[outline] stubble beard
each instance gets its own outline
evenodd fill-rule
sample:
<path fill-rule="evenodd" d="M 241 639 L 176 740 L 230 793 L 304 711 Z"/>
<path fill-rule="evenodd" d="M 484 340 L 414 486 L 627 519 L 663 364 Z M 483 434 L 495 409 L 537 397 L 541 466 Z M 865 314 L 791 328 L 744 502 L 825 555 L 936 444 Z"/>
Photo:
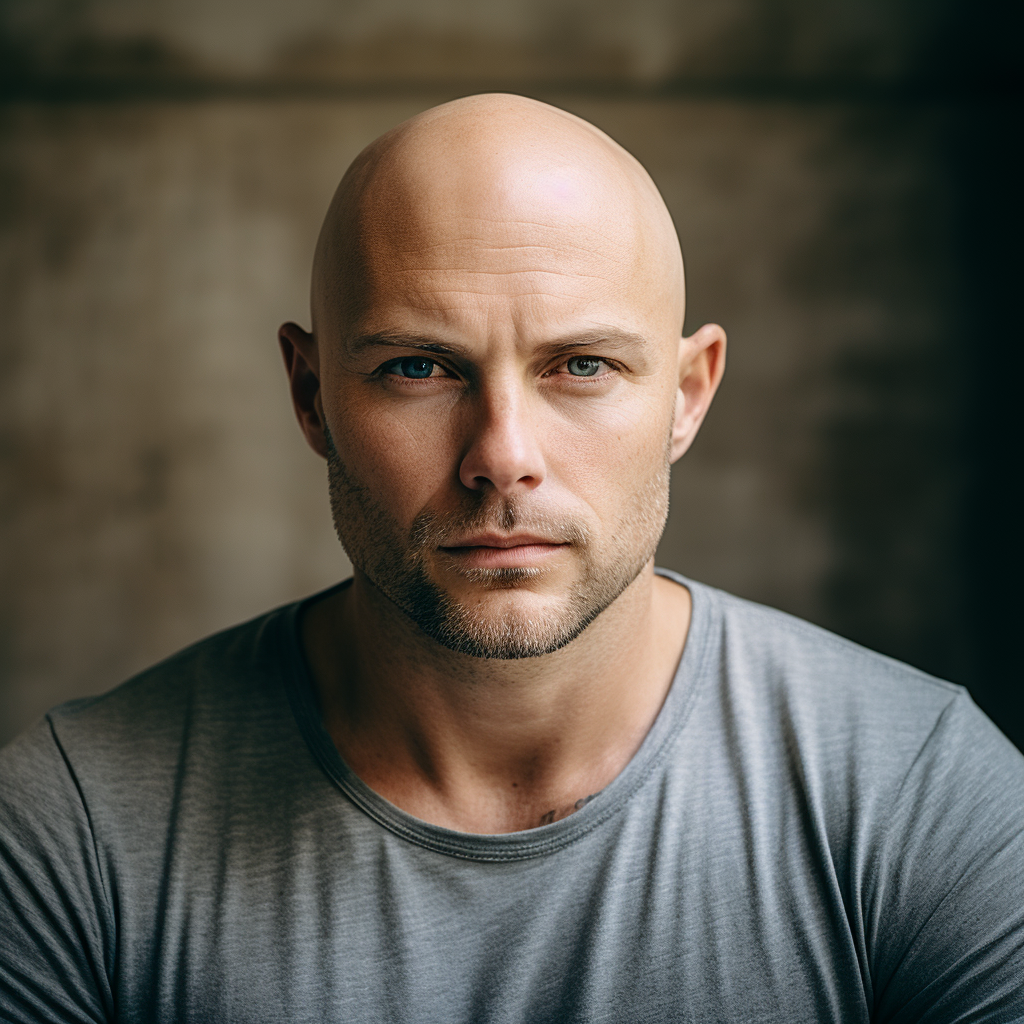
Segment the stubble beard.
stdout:
<path fill-rule="evenodd" d="M 348 471 L 328 431 L 327 456 L 330 503 L 336 532 L 353 565 L 425 634 L 449 650 L 477 658 L 511 660 L 553 653 L 576 639 L 632 583 L 652 558 L 667 519 L 669 482 L 668 445 L 658 471 L 636 492 L 605 552 L 598 552 L 589 526 L 580 519 L 534 513 L 520 501 L 473 493 L 464 508 L 444 513 L 426 510 L 416 517 L 407 537 L 377 498 Z M 578 573 L 558 604 L 528 613 L 511 597 L 498 611 L 469 607 L 445 591 L 430 575 L 427 557 L 457 538 L 486 528 L 509 532 L 515 529 L 558 539 L 577 552 Z M 515 591 L 538 579 L 546 570 L 539 567 L 463 568 L 452 560 L 451 565 L 464 579 L 486 591 Z"/>

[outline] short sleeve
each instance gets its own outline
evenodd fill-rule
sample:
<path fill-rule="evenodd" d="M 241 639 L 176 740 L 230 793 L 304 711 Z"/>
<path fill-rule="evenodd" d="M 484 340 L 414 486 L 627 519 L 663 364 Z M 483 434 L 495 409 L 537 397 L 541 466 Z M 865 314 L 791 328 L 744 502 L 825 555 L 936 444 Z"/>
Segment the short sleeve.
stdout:
<path fill-rule="evenodd" d="M 114 1017 L 110 979 L 114 953 L 112 918 L 85 804 L 48 719 L 0 751 L 0 1019 L 11 1024 L 108 1021 Z"/>
<path fill-rule="evenodd" d="M 865 894 L 869 949 L 875 993 L 875 1020 L 919 1024 L 1024 1021 L 1024 759 L 962 692 L 946 707 L 903 781 L 883 828 L 873 875 Z"/>

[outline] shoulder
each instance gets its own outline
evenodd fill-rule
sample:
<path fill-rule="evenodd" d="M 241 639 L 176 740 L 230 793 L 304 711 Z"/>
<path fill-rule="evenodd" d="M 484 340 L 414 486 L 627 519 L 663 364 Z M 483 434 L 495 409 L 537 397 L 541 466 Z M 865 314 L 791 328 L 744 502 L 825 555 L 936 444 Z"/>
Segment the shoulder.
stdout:
<path fill-rule="evenodd" d="M 962 686 L 946 682 L 787 614 L 687 580 L 693 594 L 696 624 L 703 635 L 692 638 L 704 646 L 702 690 L 705 711 L 717 725 L 730 756 L 748 761 L 757 753 L 758 764 L 791 773 L 810 799 L 842 809 L 854 800 L 861 810 L 882 817 L 917 787 L 936 796 L 941 792 L 964 806 L 984 794 L 1003 803 L 1011 818 L 1023 815 L 1022 800 L 1005 791 L 1018 780 L 1019 796 L 1024 796 L 1024 757 L 980 711 Z"/>
<path fill-rule="evenodd" d="M 56 708 L 0 751 L 0 942 L 21 950 L 21 956 L 0 962 L 0 1018 L 10 1006 L 37 1005 L 38 1019 L 106 1019 L 114 1014 L 112 989 L 124 892 L 159 875 L 179 807 L 209 806 L 220 821 L 226 814 L 207 795 L 225 789 L 225 766 L 239 763 L 233 748 L 263 723 L 280 722 L 288 709 L 282 682 L 288 663 L 281 650 L 288 609 L 280 609 L 196 643 L 99 697 L 73 701 Z M 260 750 L 261 733 L 252 744 Z"/>
<path fill-rule="evenodd" d="M 963 686 L 937 678 L 909 665 L 873 651 L 796 617 L 723 594 L 723 645 L 739 668 L 738 675 L 757 679 L 768 700 L 785 709 L 788 718 L 822 739 L 822 754 L 852 745 L 869 754 L 868 766 L 876 776 L 887 764 L 899 771 L 931 750 L 940 751 L 948 764 L 956 752 L 987 776 L 986 764 L 1024 779 L 1024 757 L 979 709 Z"/>
<path fill-rule="evenodd" d="M 138 795 L 145 791 L 157 805 L 173 798 L 174 784 L 184 763 L 211 766 L 219 756 L 229 760 L 242 743 L 258 748 L 263 738 L 280 734 L 282 722 L 290 719 L 291 677 L 297 670 L 292 626 L 297 605 L 288 605 L 204 639 L 140 673 L 101 696 L 72 701 L 52 709 L 41 722 L 0 751 L 0 768 L 7 814 L 21 812 L 38 819 L 41 807 L 57 807 L 57 793 L 67 793 L 69 807 L 84 803 L 87 813 L 101 806 L 148 814 Z"/>
<path fill-rule="evenodd" d="M 1024 925 L 1024 757 L 972 702 L 967 691 L 791 616 L 693 583 L 695 618 L 703 634 L 702 735 L 721 751 L 718 778 L 741 777 L 748 798 L 743 813 L 761 824 L 774 813 L 788 824 L 779 834 L 810 845 L 837 886 L 850 919 L 862 935 L 867 973 L 875 983 L 882 1017 L 894 1005 L 912 1006 L 914 1019 L 961 1019 L 951 1006 L 970 1003 L 977 992 L 1002 993 L 1008 1000 L 1019 987 Z"/>
<path fill-rule="evenodd" d="M 721 610 L 722 636 L 728 653 L 741 667 L 753 670 L 757 665 L 766 682 L 783 682 L 799 690 L 808 689 L 818 697 L 836 698 L 845 693 L 858 700 L 897 704 L 904 702 L 913 707 L 938 711 L 966 693 L 963 687 L 937 678 L 911 666 L 869 649 L 818 626 L 789 614 L 719 591 L 711 591 Z"/>
<path fill-rule="evenodd" d="M 974 708 L 964 687 L 940 679 L 786 613 L 698 584 L 692 584 L 695 604 L 703 601 L 710 610 L 704 619 L 721 681 L 732 690 L 736 699 L 771 708 L 826 731 L 877 728 L 891 737 L 894 731 L 929 732 L 941 715 L 953 708 Z"/>
<path fill-rule="evenodd" d="M 151 744 L 180 733 L 183 724 L 239 712 L 257 706 L 269 687 L 280 682 L 287 660 L 287 629 L 295 605 L 288 605 L 212 635 L 149 667 L 103 695 L 72 701 L 52 709 L 46 717 L 60 742 L 87 743 L 99 748 L 109 744 Z"/>

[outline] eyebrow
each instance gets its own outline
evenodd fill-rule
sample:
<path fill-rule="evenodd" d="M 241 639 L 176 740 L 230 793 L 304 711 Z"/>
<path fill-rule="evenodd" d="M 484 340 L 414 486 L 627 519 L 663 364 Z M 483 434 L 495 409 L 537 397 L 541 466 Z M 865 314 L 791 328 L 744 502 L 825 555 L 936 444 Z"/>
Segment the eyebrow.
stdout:
<path fill-rule="evenodd" d="M 349 351 L 353 355 L 375 347 L 387 347 L 410 348 L 436 354 L 465 355 L 465 346 L 440 341 L 418 333 L 385 330 L 355 337 L 348 344 Z M 553 339 L 539 347 L 542 351 L 555 352 L 598 346 L 611 346 L 616 348 L 642 346 L 646 345 L 646 339 L 641 335 L 612 326 L 589 329 Z"/>
<path fill-rule="evenodd" d="M 394 331 L 381 331 L 355 337 L 349 340 L 347 348 L 354 355 L 373 347 L 393 347 L 410 348 L 442 354 L 453 354 L 461 351 L 461 346 L 446 344 L 418 334 Z"/>

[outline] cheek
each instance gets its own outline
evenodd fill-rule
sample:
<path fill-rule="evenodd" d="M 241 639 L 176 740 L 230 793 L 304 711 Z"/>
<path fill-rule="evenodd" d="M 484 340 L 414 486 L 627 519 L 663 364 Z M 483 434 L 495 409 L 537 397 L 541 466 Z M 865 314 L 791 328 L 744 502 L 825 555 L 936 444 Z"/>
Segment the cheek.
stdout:
<path fill-rule="evenodd" d="M 407 406 L 399 413 L 355 400 L 341 400 L 336 405 L 338 415 L 329 418 L 347 426 L 334 436 L 339 453 L 348 470 L 400 521 L 410 522 L 426 503 L 428 498 L 451 477 L 452 446 L 449 432 L 443 429 L 443 417 L 414 411 Z"/>
<path fill-rule="evenodd" d="M 627 509 L 632 509 L 640 493 L 648 493 L 652 483 L 664 478 L 672 410 L 662 401 L 651 401 L 646 394 L 634 401 L 621 402 L 602 409 L 594 408 L 584 416 L 574 417 L 553 426 L 548 435 L 549 467 L 561 482 L 594 509 L 600 519 L 614 523 Z"/>

